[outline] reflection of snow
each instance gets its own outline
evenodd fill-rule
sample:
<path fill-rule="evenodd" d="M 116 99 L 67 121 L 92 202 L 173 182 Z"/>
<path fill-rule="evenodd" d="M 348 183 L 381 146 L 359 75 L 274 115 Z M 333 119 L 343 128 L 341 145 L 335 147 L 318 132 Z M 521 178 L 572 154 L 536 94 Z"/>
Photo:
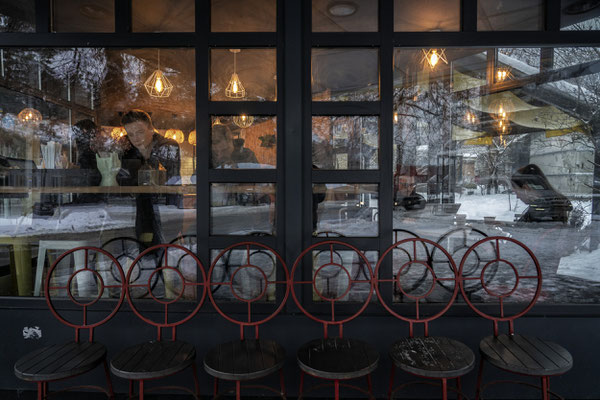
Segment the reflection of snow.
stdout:
<path fill-rule="evenodd" d="M 586 251 L 578 251 L 565 257 L 561 257 L 558 268 L 556 273 L 559 275 L 565 275 L 596 282 L 600 282 L 600 275 L 598 273 L 600 262 L 600 248 L 590 252 Z"/>
<path fill-rule="evenodd" d="M 482 220 L 486 217 L 491 216 L 495 217 L 495 221 L 502 221 L 513 222 L 515 219 L 515 215 L 524 212 L 527 207 L 524 203 L 517 199 L 514 194 L 510 194 L 510 209 L 509 206 L 509 194 L 500 194 L 480 195 L 474 194 L 467 196 L 463 196 L 456 201 L 462 204 L 457 214 L 466 214 L 466 218 L 470 220 Z"/>
<path fill-rule="evenodd" d="M 106 206 L 92 205 L 89 206 L 66 206 L 58 208 L 53 216 L 46 218 L 34 218 L 31 214 L 16 218 L 0 218 L 0 235 L 13 236 L 19 236 L 39 234 L 49 234 L 61 232 L 74 232 L 79 233 L 128 228 L 135 226 L 135 205 Z M 162 222 L 183 213 L 195 215 L 195 209 L 179 209 L 173 206 L 160 205 L 159 210 Z"/>

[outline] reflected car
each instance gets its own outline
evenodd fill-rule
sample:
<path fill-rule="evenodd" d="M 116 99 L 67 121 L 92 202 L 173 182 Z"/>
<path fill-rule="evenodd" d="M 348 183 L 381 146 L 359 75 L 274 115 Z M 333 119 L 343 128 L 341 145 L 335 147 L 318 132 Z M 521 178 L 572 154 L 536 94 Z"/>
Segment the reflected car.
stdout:
<path fill-rule="evenodd" d="M 519 221 L 526 222 L 533 222 L 556 221 L 566 223 L 569 217 L 569 213 L 573 208 L 571 203 L 566 196 L 563 195 L 553 188 L 541 170 L 537 165 L 531 164 L 519 169 L 511 178 L 512 185 L 518 198 L 529 206 L 527 210 L 520 216 Z"/>

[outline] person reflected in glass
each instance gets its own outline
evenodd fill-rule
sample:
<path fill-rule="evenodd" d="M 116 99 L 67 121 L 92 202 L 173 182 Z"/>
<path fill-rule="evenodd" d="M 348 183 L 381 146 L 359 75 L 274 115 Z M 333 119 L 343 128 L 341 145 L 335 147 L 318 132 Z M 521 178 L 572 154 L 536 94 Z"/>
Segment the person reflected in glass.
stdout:
<path fill-rule="evenodd" d="M 255 153 L 250 149 L 244 146 L 244 139 L 240 138 L 233 138 L 233 134 L 229 127 L 222 124 L 212 126 L 212 168 L 256 168 L 259 164 Z"/>
<path fill-rule="evenodd" d="M 234 150 L 233 138 L 230 129 L 224 125 L 220 124 L 212 127 L 211 153 L 212 168 L 234 168 L 234 163 L 232 159 L 232 154 Z"/>
<path fill-rule="evenodd" d="M 76 147 L 76 158 L 73 167 L 81 169 L 81 176 L 84 177 L 86 186 L 99 186 L 101 179 L 100 173 L 97 168 L 96 153 L 93 148 L 94 142 L 97 140 L 99 133 L 97 126 L 91 119 L 85 119 L 79 121 L 72 127 L 73 137 Z M 93 203 L 98 202 L 101 198 L 99 194 L 85 193 L 79 193 L 74 200 L 75 203 Z"/>
<path fill-rule="evenodd" d="M 162 137 L 154 129 L 150 115 L 143 110 L 135 109 L 123 115 L 121 122 L 127 133 L 127 138 L 132 146 L 122 155 L 122 170 L 120 185 L 125 186 L 160 186 L 180 183 L 180 150 L 176 141 Z M 137 239 L 148 245 L 154 245 L 166 242 L 161 222 L 159 203 L 162 199 L 160 195 L 146 192 L 135 194 L 136 204 L 135 231 Z M 168 239 L 177 237 L 181 232 L 183 222 L 181 212 L 170 213 L 168 228 L 170 229 Z M 166 194 L 166 205 L 178 205 L 181 196 L 176 194 Z"/>

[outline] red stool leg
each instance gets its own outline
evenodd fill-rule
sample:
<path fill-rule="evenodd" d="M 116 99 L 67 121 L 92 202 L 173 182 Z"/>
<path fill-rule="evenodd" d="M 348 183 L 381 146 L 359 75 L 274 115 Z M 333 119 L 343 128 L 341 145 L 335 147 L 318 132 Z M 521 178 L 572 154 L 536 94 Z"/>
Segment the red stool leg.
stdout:
<path fill-rule="evenodd" d="M 304 375 L 304 371 L 301 370 L 300 373 L 300 379 L 299 394 L 298 398 L 302 398 L 303 392 Z"/>
<path fill-rule="evenodd" d="M 197 368 L 195 363 L 193 363 L 192 366 L 195 394 L 197 398 L 199 395 L 200 389 L 199 380 L 198 382 Z"/>
<path fill-rule="evenodd" d="M 284 377 L 283 368 L 279 370 L 280 385 L 280 389 L 282 397 L 284 397 L 286 396 L 285 383 Z"/>
<path fill-rule="evenodd" d="M 48 382 L 44 382 L 43 385 L 43 395 L 44 399 L 46 399 L 49 393 L 49 384 Z"/>
<path fill-rule="evenodd" d="M 108 391 L 109 393 L 110 399 L 114 399 L 115 396 L 114 393 L 109 370 L 106 360 L 103 361 L 104 368 L 107 384 Z"/>
<path fill-rule="evenodd" d="M 395 369 L 395 365 L 392 361 L 392 366 L 389 384 L 388 394 L 388 398 L 391 400 L 392 399 L 392 395 L 394 380 Z"/>
<path fill-rule="evenodd" d="M 457 377 L 456 380 L 456 385 L 458 393 L 457 398 L 457 400 L 462 400 L 463 396 L 462 395 L 462 390 L 461 377 Z"/>
<path fill-rule="evenodd" d="M 442 380 L 442 398 L 443 400 L 447 400 L 448 399 L 447 386 L 447 380 L 448 379 L 444 378 Z"/>
<path fill-rule="evenodd" d="M 45 397 L 43 393 L 44 387 L 44 386 L 43 382 L 37 382 L 37 399 L 39 400 L 43 400 L 44 396 Z"/>
<path fill-rule="evenodd" d="M 548 391 L 549 381 L 548 383 L 548 378 L 549 377 L 545 376 L 541 378 L 541 382 L 542 398 L 544 400 L 548 400 L 549 398 Z"/>
<path fill-rule="evenodd" d="M 339 400 L 339 389 L 340 387 L 339 380 L 335 380 L 334 382 L 335 394 L 335 400 Z"/>
<path fill-rule="evenodd" d="M 141 380 L 139 382 L 139 400 L 143 400 L 144 398 L 144 382 L 145 381 Z"/>
<path fill-rule="evenodd" d="M 219 382 L 218 378 L 215 377 L 214 380 L 213 389 L 214 397 L 217 397 L 218 393 Z"/>
<path fill-rule="evenodd" d="M 371 396 L 372 397 L 373 397 L 372 384 L 372 378 L 370 372 L 367 376 L 367 379 L 368 391 Z"/>
<path fill-rule="evenodd" d="M 484 362 L 483 357 L 480 361 L 479 369 L 478 374 L 476 390 L 475 400 L 480 400 L 480 395 L 482 380 L 484 364 Z"/>
<path fill-rule="evenodd" d="M 236 381 L 236 400 L 241 400 L 241 381 Z"/>

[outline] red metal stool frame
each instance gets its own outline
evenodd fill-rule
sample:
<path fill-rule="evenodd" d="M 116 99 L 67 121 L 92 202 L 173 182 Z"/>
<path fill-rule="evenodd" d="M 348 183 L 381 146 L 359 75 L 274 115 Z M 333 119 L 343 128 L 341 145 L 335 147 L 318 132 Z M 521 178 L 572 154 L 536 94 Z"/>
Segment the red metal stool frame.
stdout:
<path fill-rule="evenodd" d="M 206 295 L 206 277 L 203 266 L 194 253 L 185 247 L 174 244 L 160 244 L 150 247 L 139 254 L 132 264 L 128 272 L 126 280 L 126 294 L 128 303 L 135 315 L 148 324 L 157 327 L 157 340 L 140 344 L 124 350 L 111 360 L 111 371 L 116 375 L 129 380 L 129 397 L 134 398 L 134 381 L 138 381 L 139 387 L 138 395 L 140 400 L 144 400 L 144 393 L 164 389 L 170 389 L 181 390 L 191 394 L 197 399 L 199 395 L 199 384 L 195 359 L 195 350 L 192 345 L 181 341 L 177 341 L 177 328 L 194 317 L 203 305 Z M 128 355 L 128 351 L 146 345 L 151 346 L 164 342 L 162 333 L 163 329 L 171 330 L 171 336 L 167 341 L 173 343 L 182 343 L 187 347 L 191 347 L 193 351 L 191 362 L 182 369 L 172 372 L 154 371 L 151 377 L 138 379 L 139 371 L 126 371 L 120 367 L 120 360 Z M 157 298 L 153 293 L 154 288 L 153 275 L 171 270 L 182 281 L 182 287 L 178 294 L 172 299 L 165 300 Z M 144 387 L 145 381 L 163 378 L 179 372 L 188 367 L 192 368 L 194 383 L 194 391 L 184 387 L 165 386 L 148 389 Z M 158 321 L 146 315 L 136 306 L 135 301 L 131 294 L 131 290 L 137 288 L 146 288 L 149 297 L 163 309 L 163 318 Z M 162 254 L 158 257 L 165 261 L 149 276 L 147 283 L 137 283 L 139 278 L 134 275 L 135 266 L 146 256 L 157 251 Z M 182 299 L 187 288 L 194 288 L 196 292 L 196 305 L 191 312 L 176 321 L 169 317 L 169 307 Z M 181 256 L 175 256 L 176 266 L 169 265 L 169 250 L 176 250 L 191 258 L 196 266 L 195 273 L 196 281 L 189 281 L 179 269 L 181 262 Z M 156 314 L 151 312 L 152 316 Z"/>
<path fill-rule="evenodd" d="M 68 370 L 63 373 L 69 375 L 58 379 L 51 379 L 35 380 L 35 374 L 30 375 L 33 379 L 37 384 L 37 400 L 46 399 L 49 395 L 75 389 L 93 389 L 103 392 L 110 398 L 115 398 L 106 359 L 106 349 L 104 345 L 94 341 L 94 329 L 109 321 L 117 312 L 123 303 L 125 295 L 124 273 L 118 261 L 109 253 L 99 248 L 87 246 L 70 249 L 59 256 L 48 271 L 44 287 L 46 301 L 51 312 L 60 322 L 75 329 L 75 347 L 79 348 L 82 343 L 80 331 L 87 330 L 89 347 L 95 352 L 103 352 L 102 357 L 95 361 L 103 364 L 107 383 L 107 389 L 97 386 L 80 386 L 68 388 L 55 392 L 49 393 L 48 382 L 66 379 L 85 373 L 93 368 L 77 369 L 75 365 L 72 375 Z M 65 286 L 50 286 L 53 275 L 61 260 L 78 251 L 85 251 L 85 265 L 81 268 L 75 264 L 75 272 L 70 275 Z M 94 275 L 98 289 L 98 295 L 90 301 L 82 302 L 73 295 L 71 286 L 77 275 L 88 271 Z M 77 306 L 83 308 L 82 323 L 75 323 L 64 317 L 60 313 L 55 307 L 52 297 L 52 293 L 66 289 L 68 299 Z M 120 292 L 117 301 L 113 304 L 113 308 L 106 317 L 96 322 L 90 322 L 88 315 L 89 308 L 98 302 L 104 293 L 105 289 L 115 289 Z M 36 356 L 45 351 L 46 347 L 24 357 L 15 364 L 15 372 L 22 380 L 28 363 L 36 362 Z M 90 266 L 90 252 L 101 254 L 106 257 L 110 263 L 110 268 L 99 272 L 95 264 Z M 56 353 L 48 355 L 45 360 L 38 360 L 36 368 L 41 369 L 41 362 L 50 361 L 64 369 L 65 365 L 73 361 L 69 359 L 63 360 Z M 105 285 L 104 279 L 100 272 L 104 272 L 105 277 L 112 277 L 114 273 L 116 268 L 120 283 L 112 285 Z M 71 349 L 70 357 L 82 357 L 86 355 L 85 350 L 79 349 L 75 351 Z M 37 374 L 49 374 L 40 370 Z"/>
<path fill-rule="evenodd" d="M 283 371 L 283 365 L 285 358 L 285 352 L 281 346 L 271 340 L 264 340 L 260 338 L 259 329 L 261 325 L 273 319 L 283 308 L 289 296 L 290 288 L 289 273 L 284 259 L 273 249 L 268 246 L 255 242 L 242 242 L 230 246 L 220 252 L 213 261 L 208 275 L 209 297 L 214 307 L 219 314 L 228 321 L 239 326 L 240 332 L 240 341 L 231 342 L 222 345 L 239 344 L 248 360 L 248 371 L 225 371 L 226 368 L 219 369 L 215 368 L 213 359 L 218 356 L 220 347 L 215 348 L 206 355 L 204 365 L 207 372 L 214 377 L 214 397 L 219 396 L 219 379 L 235 381 L 236 400 L 241 398 L 241 381 L 258 379 L 279 371 L 280 391 L 263 385 L 252 385 L 274 392 L 285 398 L 285 387 Z M 258 275 L 261 285 L 260 292 L 252 297 L 245 298 L 236 291 L 234 280 L 241 271 L 258 271 Z M 231 292 L 232 298 L 245 305 L 246 311 L 244 319 L 236 319 L 223 310 L 215 296 L 218 292 L 212 287 L 228 287 Z M 224 273 L 223 277 L 229 280 L 213 282 L 215 268 L 219 266 L 220 261 L 226 256 L 224 268 L 232 268 L 230 264 L 231 256 L 234 250 L 245 251 L 245 261 L 228 275 Z M 262 301 L 267 296 L 270 284 L 275 286 L 275 303 L 271 305 L 274 310 L 261 318 L 254 320 L 253 305 Z M 274 269 L 268 274 L 258 265 L 252 263 L 252 257 L 257 254 L 269 254 Z M 261 349 L 268 344 L 276 355 L 273 360 L 265 361 Z M 254 328 L 254 340 L 246 339 L 245 328 Z M 250 367 L 254 356 L 262 358 L 263 365 Z M 284 285 L 285 289 L 282 294 L 277 285 Z M 229 299 L 228 304 L 233 303 Z M 278 305 L 277 299 L 281 300 Z M 276 275 L 271 278 L 272 273 Z"/>
<path fill-rule="evenodd" d="M 476 390 L 476 399 L 480 399 L 482 391 L 488 386 L 500 383 L 514 383 L 536 388 L 541 391 L 543 400 L 547 400 L 550 395 L 560 398 L 556 393 L 551 392 L 549 382 L 550 376 L 560 375 L 568 371 L 572 366 L 572 356 L 559 345 L 536 338 L 515 334 L 514 321 L 529 312 L 539 298 L 542 287 L 542 273 L 538 260 L 532 251 L 520 241 L 507 237 L 494 236 L 483 239 L 472 245 L 462 258 L 460 265 L 459 275 L 470 255 L 474 254 L 478 248 L 490 242 L 494 244 L 495 250 L 495 258 L 487 262 L 483 267 L 480 274 L 472 274 L 467 277 L 460 276 L 459 284 L 462 295 L 470 308 L 480 316 L 493 322 L 493 335 L 483 339 L 480 343 L 481 360 L 479 366 Z M 503 342 L 502 346 L 517 346 L 523 355 L 532 359 L 525 348 L 531 345 L 534 340 L 536 344 L 532 347 L 540 346 L 534 351 L 542 355 L 547 348 L 552 354 L 548 353 L 543 356 L 558 360 L 554 368 L 547 373 L 543 373 L 543 369 L 535 368 L 530 371 L 525 368 L 521 370 L 513 370 L 508 363 L 506 368 L 488 358 L 487 361 L 500 369 L 525 376 L 536 376 L 540 378 L 542 384 L 538 386 L 526 382 L 505 380 L 489 382 L 482 387 L 483 370 L 486 359 L 486 350 L 491 343 Z M 500 243 L 511 243 L 527 254 L 535 269 L 535 274 L 520 275 L 517 263 L 502 257 Z M 479 281 L 484 292 L 491 297 L 496 299 L 499 306 L 499 316 L 493 315 L 488 311 L 490 303 L 486 303 L 483 310 L 472 302 L 465 287 L 465 281 Z M 514 274 L 515 282 L 512 288 L 508 287 L 504 292 L 499 292 L 491 287 L 494 278 L 498 278 L 498 271 L 494 272 L 492 278 L 485 279 L 485 271 L 494 263 L 508 265 Z M 507 300 L 516 293 L 519 286 L 524 280 L 531 280 L 535 282 L 535 291 L 526 288 L 526 293 L 530 294 L 531 300 L 519 311 L 506 310 Z M 508 335 L 500 334 L 499 325 L 503 322 L 508 323 Z M 519 355 L 516 360 L 523 357 Z"/>
<path fill-rule="evenodd" d="M 298 400 L 303 397 L 304 374 L 307 374 L 317 378 L 333 381 L 336 400 L 340 398 L 340 386 L 356 390 L 373 398 L 371 372 L 378 366 L 379 354 L 361 341 L 344 338 L 343 333 L 343 325 L 359 316 L 368 306 L 374 290 L 373 271 L 370 263 L 364 254 L 354 246 L 337 240 L 327 240 L 312 245 L 305 249 L 297 258 L 294 263 L 291 274 L 291 290 L 294 301 L 301 311 L 311 319 L 323 325 L 324 341 L 329 340 L 329 326 L 338 326 L 338 337 L 333 339 L 349 340 L 354 344 L 366 347 L 366 356 L 364 361 L 369 365 L 361 371 L 355 371 L 359 375 L 346 378 L 333 373 L 330 374 L 326 372 L 320 376 L 300 361 L 300 353 L 314 341 L 309 342 L 300 348 L 298 360 L 301 371 Z M 320 271 L 327 266 L 334 266 L 341 270 L 332 277 L 337 277 L 342 271 L 347 275 L 348 285 L 343 294 L 333 298 L 324 296 L 317 287 L 317 277 Z M 339 313 L 336 314 L 336 303 L 342 300 L 350 291 L 353 284 L 369 284 L 367 297 L 363 300 L 364 302 L 355 313 L 341 317 Z M 296 287 L 303 287 L 308 292 L 312 289 L 323 302 L 330 302 L 330 320 L 320 318 L 309 311 L 305 308 L 296 292 Z M 334 259 L 344 250 L 354 252 L 359 258 L 363 268 L 369 276 L 362 280 L 354 280 L 350 271 Z M 314 264 L 303 262 L 304 257 L 315 250 L 320 255 L 329 251 L 329 261 L 315 268 Z M 339 381 L 358 378 L 363 376 L 367 376 L 368 391 L 353 385 L 343 383 Z M 307 273 L 303 273 L 305 264 L 312 269 L 310 280 L 304 280 Z M 326 250 L 321 249 L 326 245 Z"/>
<path fill-rule="evenodd" d="M 429 364 L 418 365 L 420 353 L 409 358 L 415 364 L 403 369 L 408 373 L 421 378 L 441 380 L 442 398 L 447 399 L 449 390 L 456 392 L 459 400 L 462 398 L 461 377 L 473 369 L 475 358 L 473 352 L 465 345 L 455 340 L 442 337 L 429 337 L 429 323 L 445 314 L 454 302 L 458 294 L 458 271 L 451 255 L 436 242 L 422 238 L 416 237 L 401 240 L 391 245 L 379 258 L 375 272 L 375 288 L 380 304 L 393 316 L 409 324 L 409 337 L 396 342 L 390 350 L 392 365 L 388 393 L 390 400 L 396 391 L 413 384 L 432 384 L 428 382 L 412 382 L 401 385 L 394 389 L 394 376 L 396 367 L 395 348 L 403 354 L 407 349 L 417 347 L 428 354 Z M 429 288 L 421 294 L 415 293 L 415 284 L 408 285 L 408 290 L 402 284 L 403 277 L 407 275 L 411 267 L 416 264 L 424 268 L 425 273 L 420 275 L 418 282 L 425 283 L 425 279 L 430 276 L 432 281 Z M 439 303 L 439 310 L 428 313 L 421 308 L 420 302 L 428 299 L 438 286 L 442 293 L 447 293 L 450 284 L 453 288 L 446 304 Z M 405 297 L 414 301 L 415 310 L 414 315 L 408 314 L 394 308 L 389 302 L 387 294 L 401 292 Z M 393 250 L 400 250 L 408 258 L 393 275 Z M 445 259 L 436 274 L 436 265 L 431 263 L 431 256 L 437 250 Z M 423 325 L 424 336 L 415 336 L 414 331 L 415 325 Z M 393 284 L 394 289 L 382 294 L 382 284 Z M 456 389 L 448 387 L 448 380 L 456 380 Z M 400 303 L 398 309 L 407 310 L 407 303 Z M 439 354 L 443 354 L 443 362 L 439 362 L 435 357 Z M 392 256 L 392 263 L 385 262 L 387 256 Z M 425 250 L 420 258 L 418 250 Z M 390 267 L 391 270 L 386 271 L 382 269 Z"/>

